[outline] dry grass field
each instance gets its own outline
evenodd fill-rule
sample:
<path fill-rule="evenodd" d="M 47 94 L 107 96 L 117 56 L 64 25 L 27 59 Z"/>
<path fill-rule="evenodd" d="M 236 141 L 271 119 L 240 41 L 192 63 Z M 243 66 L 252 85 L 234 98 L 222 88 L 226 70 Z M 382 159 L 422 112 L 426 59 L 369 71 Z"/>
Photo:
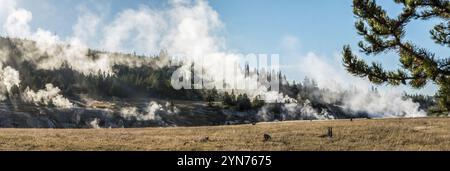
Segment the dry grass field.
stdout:
<path fill-rule="evenodd" d="M 150 128 L 128 129 L 8 129 L 0 129 L 0 150 L 92 150 L 96 151 L 111 150 L 115 151 L 122 150 L 264 150 L 362 150 L 366 151 L 377 150 L 450 150 L 450 118 L 418 118 L 414 119 L 381 119 L 359 120 L 311 121 L 301 121 L 266 123 L 259 123 L 255 125 L 246 125 L 203 127 Z M 333 127 L 333 138 L 326 137 L 328 127 Z M 271 139 L 264 142 L 264 134 L 269 134 Z"/>

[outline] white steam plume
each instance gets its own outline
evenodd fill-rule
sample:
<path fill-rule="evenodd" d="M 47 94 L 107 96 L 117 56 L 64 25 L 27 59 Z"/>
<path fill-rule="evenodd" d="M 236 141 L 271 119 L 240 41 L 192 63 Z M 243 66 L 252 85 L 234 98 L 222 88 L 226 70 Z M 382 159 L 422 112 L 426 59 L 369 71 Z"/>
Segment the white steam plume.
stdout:
<path fill-rule="evenodd" d="M 16 2 L 17 4 L 16 0 L 0 0 L 0 26 L 3 26 L 5 22 L 8 15 L 14 11 L 17 5 Z M 4 34 L 6 33 L 2 30 L 0 33 Z"/>
<path fill-rule="evenodd" d="M 0 101 L 2 101 L 6 99 L 6 93 L 11 93 L 11 90 L 13 86 L 19 87 L 21 81 L 19 76 L 19 72 L 13 68 L 9 66 L 6 66 L 4 69 L 2 64 L 0 61 Z"/>
<path fill-rule="evenodd" d="M 319 112 L 318 110 L 313 108 L 310 101 L 309 100 L 305 100 L 304 104 L 300 104 L 294 100 L 288 103 L 280 104 L 280 111 L 272 111 L 274 108 L 274 106 L 270 104 L 264 106 L 258 111 L 257 115 L 260 121 L 272 121 L 276 119 L 287 120 L 325 120 L 334 119 L 336 118 L 332 115 L 326 110 L 325 109 Z M 275 115 L 274 112 L 279 112 L 280 118 L 274 118 Z M 294 99 L 289 99 L 292 100 Z"/>
<path fill-rule="evenodd" d="M 46 106 L 53 105 L 58 108 L 64 108 L 62 109 L 72 108 L 74 105 L 67 99 L 63 97 L 60 93 L 61 90 L 57 87 L 55 87 L 51 84 L 46 84 L 46 85 L 45 89 L 39 90 L 36 92 L 27 87 L 24 93 L 23 94 L 23 100 L 30 103 L 34 103 L 36 105 L 44 105 Z"/>
<path fill-rule="evenodd" d="M 346 99 L 344 99 L 344 107 L 351 110 L 355 112 L 364 112 L 368 113 L 370 117 L 377 118 L 400 117 L 423 117 L 427 114 L 422 110 L 419 109 L 420 105 L 418 103 L 414 103 L 411 99 L 405 99 L 401 93 L 390 91 L 375 93 L 377 92 L 360 92 L 354 93 Z"/>
<path fill-rule="evenodd" d="M 111 67 L 113 64 L 107 56 L 101 55 L 96 59 L 88 57 L 88 48 L 83 41 L 87 39 L 86 37 L 92 36 L 96 32 L 92 28 L 96 26 L 97 22 L 94 17 L 88 17 L 80 18 L 81 23 L 75 26 L 74 33 L 74 37 L 69 37 L 63 40 L 58 36 L 44 29 L 39 28 L 34 31 L 30 28 L 29 24 L 33 17 L 32 13 L 24 9 L 18 8 L 11 6 L 10 11 L 3 26 L 3 29 L 6 35 L 13 37 L 29 39 L 36 41 L 37 43 L 16 41 L 17 46 L 23 53 L 23 58 L 36 64 L 39 69 L 57 69 L 64 63 L 66 63 L 74 69 L 83 73 L 96 73 L 99 71 L 109 74 L 111 73 Z"/>
<path fill-rule="evenodd" d="M 14 69 L 9 66 L 8 66 L 1 70 L 0 68 L 1 76 L 0 75 L 2 82 L 5 86 L 7 91 L 10 92 L 12 87 L 15 86 L 19 87 L 20 85 L 21 79 L 20 81 L 19 73 L 18 71 Z"/>
<path fill-rule="evenodd" d="M 90 122 L 89 121 L 89 125 L 92 127 L 90 128 L 99 129 L 102 127 L 99 126 L 100 120 L 101 119 L 96 118 Z"/>
<path fill-rule="evenodd" d="M 336 94 L 341 94 L 345 91 L 347 94 L 343 100 L 343 106 L 344 108 L 353 112 L 365 112 L 371 117 L 379 118 L 388 117 L 421 117 L 426 116 L 426 112 L 420 109 L 418 103 L 414 103 L 411 99 L 404 99 L 402 94 L 397 91 L 378 90 L 380 92 L 374 92 L 368 89 L 373 85 L 363 78 L 356 78 L 345 72 L 345 68 L 338 68 L 325 61 L 324 58 L 320 57 L 313 53 L 308 53 L 306 57 L 303 57 L 298 67 L 300 68 L 301 72 L 316 80 L 320 88 L 326 88 L 335 93 L 324 94 L 323 101 L 332 102 L 337 99 Z"/>
<path fill-rule="evenodd" d="M 154 102 L 150 102 L 148 106 L 146 107 L 145 112 L 139 112 L 137 107 L 126 107 L 121 110 L 121 116 L 127 119 L 132 119 L 134 118 L 139 121 L 150 121 L 155 120 L 157 119 L 157 115 L 156 112 L 157 112 L 161 109 L 161 105 L 158 104 Z"/>

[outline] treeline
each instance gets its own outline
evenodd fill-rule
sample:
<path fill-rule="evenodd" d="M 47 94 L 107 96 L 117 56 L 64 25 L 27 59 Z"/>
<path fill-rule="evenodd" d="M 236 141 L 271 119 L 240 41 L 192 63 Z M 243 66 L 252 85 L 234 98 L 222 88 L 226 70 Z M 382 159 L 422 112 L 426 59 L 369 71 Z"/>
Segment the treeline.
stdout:
<path fill-rule="evenodd" d="M 69 65 L 65 64 L 57 69 L 49 70 L 38 69 L 32 64 L 28 62 L 23 62 L 20 68 L 20 72 L 22 91 L 27 86 L 35 90 L 42 89 L 47 83 L 51 83 L 61 89 L 64 95 L 72 98 L 77 97 L 83 94 L 87 94 L 93 98 L 98 98 L 107 99 L 118 98 L 123 99 L 128 98 L 147 97 L 151 97 L 167 99 L 201 100 L 202 96 L 201 91 L 195 90 L 177 90 L 173 89 L 170 83 L 171 74 L 177 68 L 173 67 L 165 67 L 156 69 L 146 66 L 134 67 L 130 67 L 123 65 L 113 65 L 114 74 L 104 73 L 99 72 L 95 73 L 84 74 L 72 69 Z"/>

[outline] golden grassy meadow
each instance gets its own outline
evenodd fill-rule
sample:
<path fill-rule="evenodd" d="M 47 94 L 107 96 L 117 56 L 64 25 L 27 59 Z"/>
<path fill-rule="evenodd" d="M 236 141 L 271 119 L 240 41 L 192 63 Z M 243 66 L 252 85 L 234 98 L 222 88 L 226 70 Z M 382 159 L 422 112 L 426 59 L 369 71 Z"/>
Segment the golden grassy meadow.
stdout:
<path fill-rule="evenodd" d="M 100 151 L 145 150 L 166 150 L 170 151 L 177 150 L 246 150 L 256 150 L 260 151 L 273 150 L 292 151 L 305 150 L 309 151 L 314 150 L 324 151 L 333 150 L 345 151 L 350 150 L 361 150 L 365 151 L 380 150 L 384 151 L 411 150 L 450 150 L 450 118 L 423 118 L 403 119 L 377 119 L 318 121 L 300 121 L 265 123 L 259 123 L 255 125 L 246 125 L 199 127 L 149 128 L 109 129 L 0 129 L 0 150 L 38 151 L 43 150 L 69 151 L 76 150 Z M 333 127 L 333 138 L 326 137 L 328 127 Z M 269 134 L 271 139 L 264 142 L 264 134 Z"/>

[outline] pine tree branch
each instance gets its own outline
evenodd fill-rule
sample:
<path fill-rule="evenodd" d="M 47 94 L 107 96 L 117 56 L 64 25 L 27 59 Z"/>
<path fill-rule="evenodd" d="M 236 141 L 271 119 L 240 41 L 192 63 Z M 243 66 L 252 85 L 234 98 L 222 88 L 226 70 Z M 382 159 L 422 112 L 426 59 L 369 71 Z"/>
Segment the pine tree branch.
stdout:
<path fill-rule="evenodd" d="M 414 50 L 413 47 L 401 42 L 403 34 L 403 27 L 415 16 L 417 16 L 415 8 L 418 6 L 422 6 L 428 3 L 438 6 L 442 2 L 434 1 L 412 1 L 415 3 L 409 4 L 403 1 L 404 5 L 405 5 L 404 12 L 400 14 L 397 20 L 393 20 L 386 16 L 386 12 L 376 5 L 375 1 L 367 0 L 355 0 L 354 6 L 356 15 L 362 18 L 355 25 L 360 35 L 364 36 L 365 40 L 370 43 L 370 47 L 361 42 L 358 44 L 363 52 L 367 54 L 377 54 L 388 50 L 397 49 L 406 51 L 411 55 L 418 59 L 421 65 L 423 71 L 427 70 L 431 71 L 436 70 L 436 72 L 429 72 L 427 75 L 434 79 L 440 74 L 449 75 L 449 71 L 439 67 L 438 64 L 431 53 L 421 50 L 420 53 Z M 385 40 L 388 38 L 383 38 L 380 36 L 390 36 L 394 37 L 394 40 Z M 367 30 L 365 23 L 371 27 L 370 31 Z"/>
<path fill-rule="evenodd" d="M 432 39 L 438 44 L 439 44 L 450 47 L 450 21 L 446 22 L 447 26 L 442 23 L 438 25 L 435 26 L 430 32 Z"/>
<path fill-rule="evenodd" d="M 346 67 L 347 71 L 356 76 L 364 77 L 368 77 L 372 81 L 378 84 L 388 82 L 393 83 L 397 85 L 400 83 L 405 84 L 409 80 L 424 79 L 427 77 L 423 75 L 417 75 L 411 76 L 400 70 L 394 71 L 386 71 L 382 69 L 381 64 L 374 63 L 370 67 L 365 61 L 361 60 L 351 52 L 350 46 L 345 46 L 343 50 L 343 54 L 344 58 L 343 59 L 344 67 Z"/>
<path fill-rule="evenodd" d="M 364 41 L 359 42 L 360 51 L 368 55 L 394 50 L 399 54 L 402 69 L 395 71 L 385 71 L 380 63 L 373 63 L 369 65 L 363 60 L 354 55 L 348 45 L 343 48 L 343 64 L 350 74 L 361 77 L 366 77 L 372 82 L 376 84 L 388 83 L 392 85 L 406 84 L 407 83 L 413 87 L 418 88 L 423 87 L 428 81 L 432 81 L 440 87 L 437 96 L 439 107 L 443 111 L 450 111 L 450 58 L 435 58 L 435 54 L 426 49 L 420 48 L 410 42 L 404 40 L 405 31 L 405 27 L 412 19 L 427 20 L 433 18 L 445 20 L 436 26 L 430 31 L 431 37 L 436 43 L 445 46 L 450 47 L 450 0 L 393 0 L 397 3 L 403 5 L 403 12 L 394 19 L 390 18 L 384 10 L 373 0 L 353 0 L 353 12 L 358 19 L 355 25 L 359 35 L 363 37 Z"/>

